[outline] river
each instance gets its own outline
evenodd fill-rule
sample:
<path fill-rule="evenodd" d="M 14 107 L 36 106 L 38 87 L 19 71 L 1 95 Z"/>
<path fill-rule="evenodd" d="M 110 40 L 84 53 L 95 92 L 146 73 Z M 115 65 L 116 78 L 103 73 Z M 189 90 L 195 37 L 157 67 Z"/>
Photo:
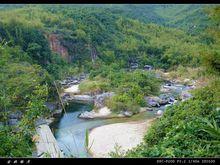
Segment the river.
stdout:
<path fill-rule="evenodd" d="M 90 104 L 86 104 L 74 103 L 72 102 L 67 106 L 66 111 L 60 119 L 55 123 L 51 126 L 53 132 L 58 144 L 65 155 L 65 157 L 71 157 L 86 158 L 90 157 L 90 156 L 86 149 L 85 144 L 86 130 L 89 130 L 95 127 L 101 126 L 107 124 L 115 123 L 120 122 L 125 122 L 139 120 L 144 120 L 153 118 L 156 116 L 155 113 L 156 112 L 160 109 L 160 110 L 164 110 L 166 106 L 163 106 L 156 108 L 155 107 L 153 111 L 148 111 L 140 113 L 129 118 L 125 118 L 103 119 L 91 119 L 89 120 L 77 118 L 79 114 L 85 111 L 91 111 L 92 109 L 92 105 Z M 187 89 L 186 87 L 182 86 L 175 86 L 176 91 L 172 91 L 178 93 L 182 91 Z"/>

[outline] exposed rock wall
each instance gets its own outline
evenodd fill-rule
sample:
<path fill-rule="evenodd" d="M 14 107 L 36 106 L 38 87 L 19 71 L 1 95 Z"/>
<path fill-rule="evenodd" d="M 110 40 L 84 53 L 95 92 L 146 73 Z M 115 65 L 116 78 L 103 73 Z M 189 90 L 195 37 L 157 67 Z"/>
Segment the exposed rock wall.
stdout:
<path fill-rule="evenodd" d="M 51 50 L 61 55 L 61 57 L 67 61 L 70 61 L 70 56 L 69 56 L 67 48 L 66 48 L 62 45 L 60 40 L 57 34 L 49 34 L 48 38 Z"/>

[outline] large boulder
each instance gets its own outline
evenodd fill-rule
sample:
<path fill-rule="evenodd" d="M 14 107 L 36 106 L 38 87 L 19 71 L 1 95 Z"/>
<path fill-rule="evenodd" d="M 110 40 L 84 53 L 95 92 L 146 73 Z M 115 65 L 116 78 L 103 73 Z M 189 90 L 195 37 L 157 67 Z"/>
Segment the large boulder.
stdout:
<path fill-rule="evenodd" d="M 190 99 L 192 97 L 192 93 L 191 95 L 188 91 L 183 91 L 180 96 L 181 100 L 184 101 Z"/>
<path fill-rule="evenodd" d="M 8 123 L 9 126 L 13 126 L 17 125 L 19 121 L 17 120 L 19 119 L 10 119 L 9 118 Z"/>
<path fill-rule="evenodd" d="M 46 102 L 45 104 L 48 109 L 52 112 L 53 111 L 57 108 L 57 103 L 51 102 Z"/>
<path fill-rule="evenodd" d="M 144 70 L 152 70 L 153 68 L 153 66 L 149 65 L 144 65 L 143 69 L 144 67 Z"/>
<path fill-rule="evenodd" d="M 145 99 L 148 105 L 152 107 L 159 107 L 160 106 L 159 102 L 160 104 L 161 100 L 159 97 L 154 96 L 152 97 L 145 97 Z"/>
<path fill-rule="evenodd" d="M 124 111 L 123 114 L 125 117 L 130 117 L 134 114 L 132 112 L 128 111 Z"/>
<path fill-rule="evenodd" d="M 96 108 L 102 108 L 106 105 L 104 105 L 106 99 L 111 97 L 115 94 L 112 92 L 105 92 L 107 93 L 103 93 L 95 96 L 94 100 L 94 104 Z"/>
<path fill-rule="evenodd" d="M 162 110 L 158 110 L 156 114 L 160 116 L 161 114 L 162 116 L 163 112 Z"/>
<path fill-rule="evenodd" d="M 160 105 L 173 104 L 175 100 L 174 96 L 173 96 L 170 94 L 162 94 L 158 97 L 161 99 L 159 102 Z"/>
<path fill-rule="evenodd" d="M 21 119 L 22 117 L 22 112 L 20 111 L 15 111 L 17 112 L 13 112 L 8 115 L 8 118 L 11 119 Z"/>

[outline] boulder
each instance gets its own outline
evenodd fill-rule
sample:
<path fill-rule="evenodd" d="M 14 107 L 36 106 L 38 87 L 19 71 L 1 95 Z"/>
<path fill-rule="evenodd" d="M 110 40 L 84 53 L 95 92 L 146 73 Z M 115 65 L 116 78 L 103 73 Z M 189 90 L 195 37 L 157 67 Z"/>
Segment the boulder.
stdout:
<path fill-rule="evenodd" d="M 129 117 L 130 117 L 134 114 L 133 113 L 129 111 L 125 111 L 123 112 L 124 116 Z"/>
<path fill-rule="evenodd" d="M 192 95 L 187 91 L 183 91 L 181 94 L 180 98 L 184 101 L 192 97 Z"/>
<path fill-rule="evenodd" d="M 145 99 L 148 105 L 152 107 L 159 107 L 160 106 L 159 102 L 161 102 L 161 99 L 158 97 L 145 97 Z"/>
<path fill-rule="evenodd" d="M 59 109 L 54 111 L 52 116 L 56 118 L 58 118 L 62 116 L 62 109 Z"/>
<path fill-rule="evenodd" d="M 173 103 L 175 100 L 174 96 L 173 96 L 170 94 L 162 94 L 159 96 L 161 100 L 159 102 L 160 105 L 173 104 Z"/>
<path fill-rule="evenodd" d="M 14 126 L 18 124 L 18 119 L 9 119 L 8 122 L 9 127 L 10 126 Z"/>
<path fill-rule="evenodd" d="M 80 79 L 82 80 L 86 78 L 86 75 L 80 75 Z"/>
<path fill-rule="evenodd" d="M 9 114 L 8 118 L 11 119 L 21 119 L 22 117 L 22 112 L 20 111 L 15 111 L 17 112 L 13 112 Z"/>
<path fill-rule="evenodd" d="M 107 97 L 108 98 L 109 98 L 113 96 L 115 94 L 112 92 L 105 92 L 107 93 L 103 93 L 99 95 L 96 95 L 94 99 L 94 104 L 96 108 L 101 108 L 105 106 L 104 104 Z"/>
<path fill-rule="evenodd" d="M 46 102 L 45 104 L 47 108 L 51 111 L 53 111 L 57 108 L 57 104 L 55 103 L 50 102 Z"/>
<path fill-rule="evenodd" d="M 171 92 L 171 89 L 167 88 L 163 86 L 160 88 L 160 92 L 165 93 Z"/>
<path fill-rule="evenodd" d="M 153 66 L 149 65 L 145 65 L 144 68 L 144 70 L 152 70 L 153 68 Z"/>
<path fill-rule="evenodd" d="M 162 110 L 158 110 L 156 114 L 158 115 L 162 115 L 163 113 L 163 111 Z"/>
<path fill-rule="evenodd" d="M 175 98 L 172 96 L 170 97 L 169 98 L 169 102 L 175 102 Z"/>

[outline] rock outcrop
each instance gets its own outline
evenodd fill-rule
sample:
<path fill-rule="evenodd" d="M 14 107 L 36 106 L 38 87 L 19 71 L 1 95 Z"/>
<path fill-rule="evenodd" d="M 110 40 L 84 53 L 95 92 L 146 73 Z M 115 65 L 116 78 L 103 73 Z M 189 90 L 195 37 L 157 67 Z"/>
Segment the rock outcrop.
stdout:
<path fill-rule="evenodd" d="M 50 34 L 48 37 L 48 38 L 50 45 L 51 50 L 61 55 L 61 57 L 67 61 L 70 61 L 70 56 L 69 56 L 67 48 L 64 47 L 61 43 L 59 36 L 56 34 Z"/>
<path fill-rule="evenodd" d="M 103 118 L 107 118 L 110 117 L 111 113 L 110 109 L 108 107 L 104 107 L 102 108 L 97 111 L 94 110 L 90 111 L 86 111 L 82 113 L 77 117 L 81 118 L 86 119 Z"/>
<path fill-rule="evenodd" d="M 23 113 L 20 111 L 16 111 L 11 113 L 8 115 L 8 122 L 7 122 L 9 126 L 14 126 L 18 125 L 19 121 L 22 117 Z"/>
<path fill-rule="evenodd" d="M 102 108 L 106 105 L 104 105 L 106 99 L 111 97 L 115 95 L 114 94 L 113 92 L 105 92 L 107 93 L 103 93 L 95 96 L 94 99 L 94 106 L 97 108 Z"/>

